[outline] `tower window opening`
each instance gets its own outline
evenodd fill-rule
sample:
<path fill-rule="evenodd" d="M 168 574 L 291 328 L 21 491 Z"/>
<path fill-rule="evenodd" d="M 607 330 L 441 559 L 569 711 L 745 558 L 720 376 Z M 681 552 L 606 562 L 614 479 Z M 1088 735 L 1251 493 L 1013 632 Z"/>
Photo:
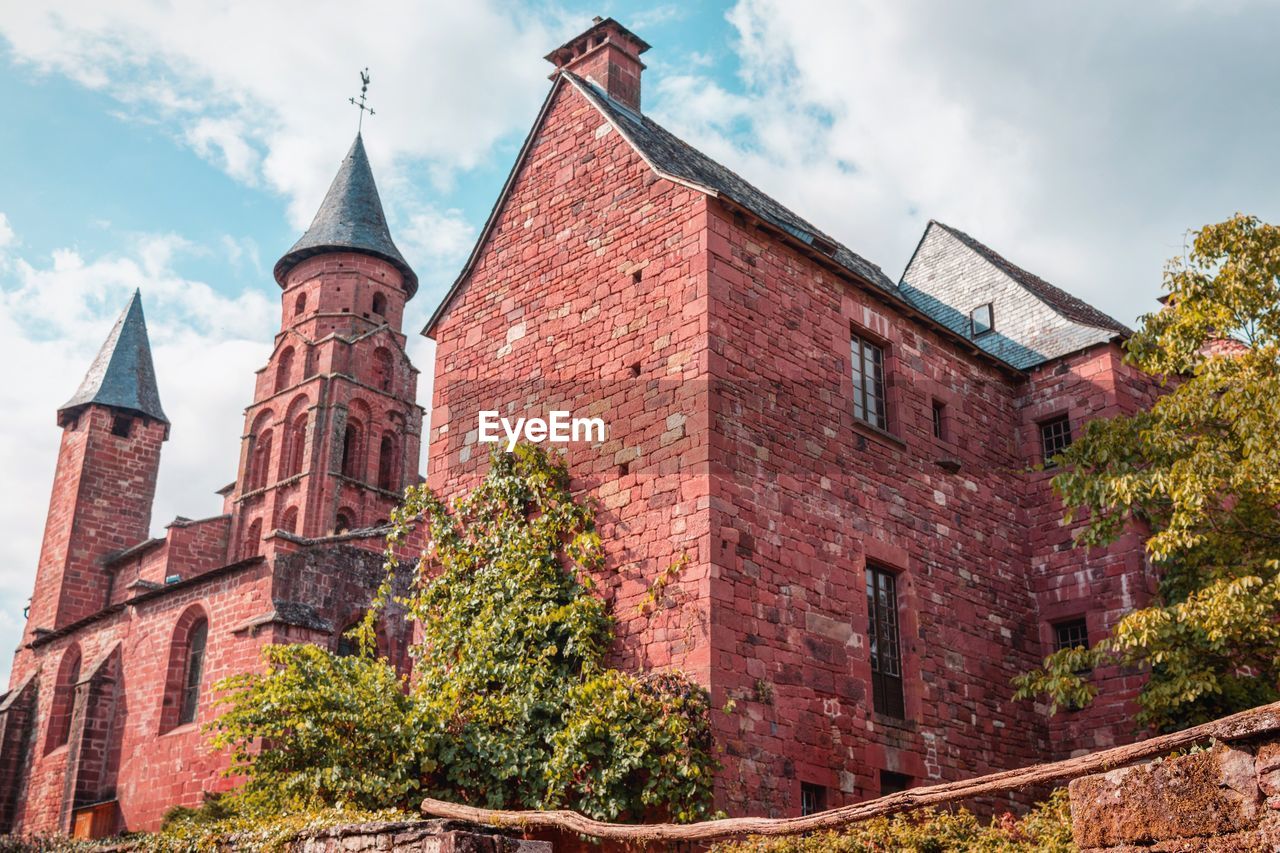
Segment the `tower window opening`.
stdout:
<path fill-rule="evenodd" d="M 384 294 L 380 292 L 374 292 L 372 299 L 372 312 L 379 316 L 385 316 L 386 312 L 386 298 Z"/>
<path fill-rule="evenodd" d="M 306 309 L 307 298 L 305 293 L 299 293 L 295 299 L 294 310 L 295 317 L 296 316 L 303 314 Z"/>
<path fill-rule="evenodd" d="M 383 436 L 380 443 L 379 454 L 378 485 L 380 489 L 389 491 L 395 488 L 396 459 L 394 439 L 389 434 Z"/>
<path fill-rule="evenodd" d="M 343 476 L 353 479 L 358 479 L 360 475 L 359 456 L 360 430 L 358 425 L 349 423 L 344 433 L 341 467 L 341 472 Z"/>
<path fill-rule="evenodd" d="M 112 418 L 111 433 L 115 436 L 125 438 L 129 437 L 133 421 L 133 418 L 126 415 L 117 415 Z"/>
<path fill-rule="evenodd" d="M 350 516 L 345 512 L 338 512 L 336 519 L 334 529 L 335 534 L 342 534 L 348 532 L 352 526 L 352 521 Z"/>

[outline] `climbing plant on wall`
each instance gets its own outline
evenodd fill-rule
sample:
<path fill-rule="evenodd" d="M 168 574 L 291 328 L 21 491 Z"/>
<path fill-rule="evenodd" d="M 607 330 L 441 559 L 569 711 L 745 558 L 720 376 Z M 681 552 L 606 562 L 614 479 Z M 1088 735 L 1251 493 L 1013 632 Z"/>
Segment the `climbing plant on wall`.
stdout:
<path fill-rule="evenodd" d="M 590 578 L 603 567 L 603 550 L 590 504 L 571 494 L 566 466 L 536 447 L 518 446 L 513 453 L 494 452 L 484 480 L 468 494 L 447 503 L 425 486 L 411 487 L 393 518 L 387 551 L 390 574 L 377 600 L 385 604 L 408 537 L 416 528 L 427 545 L 417 559 L 412 590 L 400 600 L 420 628 L 412 683 L 403 694 L 391 666 L 368 655 L 343 661 L 313 646 L 270 649 L 266 673 L 240 676 L 225 683 L 229 711 L 214 723 L 216 743 L 231 749 L 248 781 L 239 797 L 255 808 L 350 803 L 365 808 L 405 806 L 426 795 L 489 807 L 572 807 L 599 819 L 696 819 L 709 814 L 716 761 L 706 692 L 680 674 L 631 674 L 606 667 L 605 658 L 613 640 L 613 621 Z M 373 612 L 355 631 L 367 654 L 375 650 Z M 379 762 L 384 766 L 363 775 L 356 770 Z"/>

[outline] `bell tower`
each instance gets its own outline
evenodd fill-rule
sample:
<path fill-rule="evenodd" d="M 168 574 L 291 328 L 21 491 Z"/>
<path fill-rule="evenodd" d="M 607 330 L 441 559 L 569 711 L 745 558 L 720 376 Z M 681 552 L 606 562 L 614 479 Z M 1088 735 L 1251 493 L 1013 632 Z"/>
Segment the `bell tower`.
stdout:
<path fill-rule="evenodd" d="M 136 291 L 101 348 L 75 395 L 57 411 L 62 437 L 27 626 L 27 642 L 40 632 L 57 630 L 106 607 L 111 579 L 102 564 L 107 557 L 147 539 L 158 472 L 161 446 L 168 436 L 169 424 L 160 403 L 140 294 Z"/>
<path fill-rule="evenodd" d="M 264 553 L 264 538 L 275 530 L 315 539 L 385 522 L 406 486 L 417 483 L 422 410 L 416 403 L 417 375 L 406 354 L 402 326 L 405 304 L 417 289 L 418 279 L 392 240 L 361 136 L 357 135 L 308 230 L 276 264 L 273 273 L 282 290 L 281 325 L 269 363 L 259 371 L 253 403 L 247 409 L 238 478 L 230 498 L 233 518 L 231 560 Z"/>

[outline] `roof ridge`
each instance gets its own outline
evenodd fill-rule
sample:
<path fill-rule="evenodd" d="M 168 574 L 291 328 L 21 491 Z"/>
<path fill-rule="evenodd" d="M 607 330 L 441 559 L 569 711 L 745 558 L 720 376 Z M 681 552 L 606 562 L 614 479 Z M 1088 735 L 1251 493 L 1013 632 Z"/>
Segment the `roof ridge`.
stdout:
<path fill-rule="evenodd" d="M 1132 329 L 1096 307 L 1016 264 L 966 232 L 935 219 L 929 219 L 929 226 L 937 225 L 977 253 L 1023 288 L 1066 319 L 1084 325 L 1111 331 L 1127 336 L 1133 334 Z"/>

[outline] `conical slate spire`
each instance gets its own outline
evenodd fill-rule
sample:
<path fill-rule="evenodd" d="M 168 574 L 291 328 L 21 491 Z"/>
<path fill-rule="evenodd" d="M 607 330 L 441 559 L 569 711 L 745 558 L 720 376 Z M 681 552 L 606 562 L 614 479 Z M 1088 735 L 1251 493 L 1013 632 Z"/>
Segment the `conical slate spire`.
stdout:
<path fill-rule="evenodd" d="M 392 240 L 361 136 L 357 135 L 307 232 L 298 241 L 275 265 L 274 276 L 283 287 L 288 273 L 296 264 L 309 257 L 328 251 L 354 251 L 369 254 L 390 262 L 404 275 L 404 287 L 410 296 L 417 290 L 418 279 Z"/>
<path fill-rule="evenodd" d="M 128 410 L 169 424 L 161 406 L 142 305 L 140 291 L 135 290 L 130 302 L 115 324 L 76 393 L 68 402 L 58 409 L 59 424 L 88 405 L 94 404 Z"/>

